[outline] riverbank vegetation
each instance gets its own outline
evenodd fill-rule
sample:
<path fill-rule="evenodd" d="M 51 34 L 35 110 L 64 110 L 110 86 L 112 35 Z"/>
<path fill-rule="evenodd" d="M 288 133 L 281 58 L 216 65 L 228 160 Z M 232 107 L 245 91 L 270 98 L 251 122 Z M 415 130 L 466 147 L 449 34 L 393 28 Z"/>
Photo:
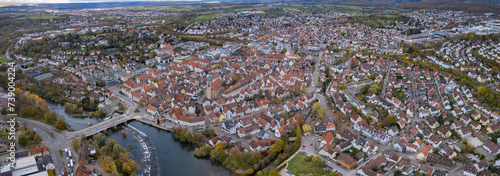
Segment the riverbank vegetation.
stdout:
<path fill-rule="evenodd" d="M 66 112 L 73 114 L 74 117 L 84 118 L 91 117 L 103 118 L 106 117 L 107 113 L 102 109 L 99 109 L 95 111 L 85 114 L 84 111 L 83 107 L 79 107 L 77 104 L 69 102 L 67 102 L 64 104 L 64 108 Z M 93 99 L 90 101 L 94 101 Z"/>
<path fill-rule="evenodd" d="M 106 140 L 105 134 L 101 133 L 97 133 L 92 139 L 88 141 L 88 145 L 89 144 L 96 147 L 98 151 L 97 150 L 96 158 L 101 162 L 101 166 L 103 170 L 107 172 L 107 175 L 117 175 L 128 176 L 137 175 L 136 170 L 140 168 L 137 162 L 130 158 L 133 156 L 115 140 L 111 139 Z M 82 140 L 82 143 L 86 141 Z"/>
<path fill-rule="evenodd" d="M 15 105 L 15 109 L 17 113 L 20 117 L 41 121 L 58 129 L 63 130 L 67 128 L 65 121 L 61 119 L 57 119 L 57 113 L 50 111 L 50 110 L 44 99 L 43 99 L 37 95 L 32 93 L 28 91 L 21 91 L 18 87 L 14 92 L 16 100 Z M 4 114 L 8 112 L 5 109 L 2 113 Z"/>
<path fill-rule="evenodd" d="M 221 142 L 216 143 L 214 147 L 208 144 L 203 145 L 208 139 L 217 135 L 213 129 L 208 129 L 200 134 L 196 134 L 186 129 L 179 127 L 177 127 L 173 132 L 174 137 L 178 140 L 182 142 L 190 143 L 198 147 L 194 153 L 194 157 L 209 159 L 231 171 L 236 173 L 243 174 L 250 172 L 250 174 L 263 175 L 275 175 L 279 172 L 276 168 L 263 170 L 272 162 L 277 165 L 281 164 L 284 161 L 290 156 L 294 154 L 301 146 L 302 133 L 300 128 L 297 129 L 295 140 L 290 140 L 289 136 L 285 134 L 271 144 L 266 150 L 258 151 L 242 151 L 233 143 L 228 144 Z"/>

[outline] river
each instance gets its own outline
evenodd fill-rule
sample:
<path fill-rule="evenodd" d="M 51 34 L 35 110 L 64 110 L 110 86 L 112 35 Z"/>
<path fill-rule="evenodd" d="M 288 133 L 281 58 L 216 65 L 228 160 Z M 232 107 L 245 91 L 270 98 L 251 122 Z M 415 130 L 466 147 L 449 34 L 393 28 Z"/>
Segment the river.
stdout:
<path fill-rule="evenodd" d="M 206 159 L 201 159 L 194 157 L 194 152 L 195 148 L 191 145 L 177 141 L 172 134 L 163 130 L 138 122 L 133 122 L 130 125 L 147 135 L 155 147 L 156 153 L 158 160 L 160 173 L 167 176 L 171 175 L 175 176 L 180 175 L 213 176 L 228 176 L 232 175 L 230 172 L 221 166 Z M 138 172 L 139 175 L 145 171 L 147 166 L 146 162 L 141 162 L 145 155 L 145 151 L 141 145 L 141 143 L 134 138 L 130 129 L 127 129 L 128 134 L 125 138 L 120 134 L 121 130 L 107 136 L 108 139 L 114 139 L 123 147 L 133 155 L 132 159 L 134 159 L 141 167 Z M 50 110 L 56 112 L 59 118 L 63 118 L 75 131 L 83 129 L 89 126 L 88 123 L 98 124 L 101 120 L 94 118 L 77 118 L 65 112 L 63 105 L 48 101 L 46 102 Z M 131 152 L 129 146 L 132 145 L 133 149 Z"/>
<path fill-rule="evenodd" d="M 221 166 L 206 159 L 201 159 L 194 157 L 194 147 L 188 144 L 177 141 L 172 134 L 163 130 L 138 122 L 132 122 L 130 125 L 146 134 L 153 143 L 155 147 L 157 156 L 159 163 L 161 175 L 169 176 L 170 175 L 176 176 L 180 175 L 207 176 L 228 176 L 232 174 Z M 133 155 L 140 151 L 134 150 Z"/>
<path fill-rule="evenodd" d="M 53 102 L 46 100 L 46 104 L 48 105 L 50 110 L 56 112 L 58 116 L 58 118 L 62 118 L 67 124 L 71 126 L 72 129 L 76 131 L 89 127 L 89 122 L 95 124 L 99 123 L 102 119 L 101 120 L 97 118 L 80 118 L 74 117 L 71 115 L 65 112 L 64 105 Z"/>
<path fill-rule="evenodd" d="M 195 148 L 191 145 L 177 141 L 172 134 L 161 129 L 138 122 L 133 122 L 130 125 L 147 135 L 155 147 L 160 169 L 161 175 L 186 175 L 209 176 L 228 176 L 232 174 L 223 167 L 206 159 L 201 159 L 194 157 L 194 152 Z M 128 134 L 125 138 L 119 133 L 122 131 L 116 131 L 112 134 L 107 136 L 107 138 L 116 140 L 119 144 L 133 155 L 133 159 L 142 167 L 138 172 L 139 175 L 145 171 L 146 163 L 141 161 L 144 157 L 144 150 L 139 141 L 135 140 L 130 129 L 127 129 Z M 95 124 L 99 123 L 101 120 L 94 118 L 80 118 L 74 117 L 64 111 L 64 106 L 60 104 L 48 101 L 45 101 L 49 107 L 50 110 L 56 112 L 59 118 L 61 118 L 76 131 L 89 127 L 89 122 Z M 132 145 L 133 149 L 131 152 L 129 146 Z"/>

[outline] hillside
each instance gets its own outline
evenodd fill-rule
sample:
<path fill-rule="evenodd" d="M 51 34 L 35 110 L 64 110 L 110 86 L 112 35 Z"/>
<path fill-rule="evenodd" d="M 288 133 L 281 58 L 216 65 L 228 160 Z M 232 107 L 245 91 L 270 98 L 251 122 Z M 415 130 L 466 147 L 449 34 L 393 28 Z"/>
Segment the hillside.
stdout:
<path fill-rule="evenodd" d="M 303 0 L 306 2 L 313 2 L 322 4 L 337 5 L 361 6 L 368 7 L 396 7 L 406 9 L 410 9 L 414 10 L 421 9 L 429 9 L 452 10 L 459 10 L 471 13 L 484 13 L 489 12 L 496 13 L 500 12 L 500 1 L 496 0 Z"/>

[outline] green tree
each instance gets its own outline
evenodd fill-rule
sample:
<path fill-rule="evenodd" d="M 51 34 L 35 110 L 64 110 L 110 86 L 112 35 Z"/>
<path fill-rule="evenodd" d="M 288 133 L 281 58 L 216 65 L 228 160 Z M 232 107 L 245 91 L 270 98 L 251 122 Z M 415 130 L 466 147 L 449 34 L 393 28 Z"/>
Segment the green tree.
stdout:
<path fill-rule="evenodd" d="M 271 152 L 278 153 L 282 151 L 285 146 L 285 142 L 282 141 L 284 140 L 278 139 L 278 141 L 277 139 L 273 145 L 271 145 L 270 150 Z"/>
<path fill-rule="evenodd" d="M 35 143 L 39 143 L 43 140 L 41 136 L 37 134 L 35 134 L 34 139 Z"/>
<path fill-rule="evenodd" d="M 64 130 L 66 127 L 66 122 L 62 119 L 58 119 L 55 125 L 55 129 L 56 128 L 60 130 Z"/>
<path fill-rule="evenodd" d="M 21 146 L 25 146 L 27 144 L 28 140 L 27 136 L 25 132 L 23 132 L 19 134 L 18 139 L 18 144 L 23 145 Z"/>
<path fill-rule="evenodd" d="M 217 136 L 217 133 L 211 128 L 206 129 L 205 132 L 204 130 L 202 134 L 208 137 Z"/>
<path fill-rule="evenodd" d="M 251 168 L 250 168 L 246 170 L 246 173 L 250 175 L 253 174 L 254 170 Z"/>
<path fill-rule="evenodd" d="M 320 108 L 319 112 L 318 110 L 318 115 L 320 118 L 324 118 L 325 117 L 327 113 L 327 109 L 322 107 L 323 108 Z"/>
<path fill-rule="evenodd" d="M 80 144 L 79 140 L 75 140 L 72 144 L 73 148 L 77 154 L 78 151 L 78 147 L 80 146 Z"/>
<path fill-rule="evenodd" d="M 57 114 L 54 112 L 49 112 L 44 114 L 44 118 L 45 122 L 49 124 L 53 124 L 56 120 L 56 118 Z"/>
<path fill-rule="evenodd" d="M 478 92 L 482 95 L 487 94 L 488 93 L 488 89 L 484 86 L 480 86 L 478 89 Z"/>
<path fill-rule="evenodd" d="M 378 93 L 381 89 L 379 85 L 380 84 L 374 84 L 370 85 L 370 86 L 368 90 L 370 92 L 371 92 L 375 94 L 379 94 Z"/>
<path fill-rule="evenodd" d="M 97 133 L 94 137 L 93 139 L 94 141 L 98 146 L 99 147 L 101 147 L 105 145 L 106 143 L 106 136 L 102 133 Z"/>
<path fill-rule="evenodd" d="M 490 103 L 494 103 L 495 98 L 493 94 L 490 94 L 487 99 L 488 102 Z"/>
<path fill-rule="evenodd" d="M 184 135 L 186 139 L 186 141 L 191 143 L 194 142 L 194 136 L 195 138 L 194 133 L 190 132 L 192 131 L 187 130 Z"/>

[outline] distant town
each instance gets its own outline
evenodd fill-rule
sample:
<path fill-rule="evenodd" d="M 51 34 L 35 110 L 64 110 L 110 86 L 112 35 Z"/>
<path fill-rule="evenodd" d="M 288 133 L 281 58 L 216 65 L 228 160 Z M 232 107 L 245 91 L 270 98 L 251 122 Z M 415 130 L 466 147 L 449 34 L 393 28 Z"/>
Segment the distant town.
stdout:
<path fill-rule="evenodd" d="M 374 12 L 375 7 L 320 5 L 300 9 L 293 2 L 252 4 L 238 3 L 202 3 L 97 9 L 43 10 L 32 7 L 17 13 L 1 12 L 0 20 L 10 20 L 9 33 L 4 32 L 6 45 L 0 57 L 0 84 L 3 88 L 0 99 L 4 121 L 0 121 L 0 147 L 1 175 L 25 176 L 66 175 L 72 176 L 109 175 L 169 175 L 157 153 L 163 150 L 151 136 L 133 126 L 137 122 L 170 132 L 177 141 L 193 147 L 191 157 L 206 159 L 233 175 L 349 175 L 368 176 L 395 175 L 500 175 L 500 21 L 497 13 L 430 9 L 411 10 L 403 9 Z M 8 63 L 15 63 L 15 95 L 8 94 Z M 8 113 L 17 116 L 16 141 L 9 140 Z M 17 142 L 15 161 L 7 157 L 10 142 Z M 125 139 L 137 142 L 142 147 L 123 146 Z M 8 112 L 10 98 L 15 98 L 15 113 Z M 328 13 L 308 13 L 311 8 L 323 11 L 329 9 Z M 137 149 L 144 157 L 140 160 L 133 154 Z M 27 27 L 13 25 L 18 23 L 26 23 Z"/>

